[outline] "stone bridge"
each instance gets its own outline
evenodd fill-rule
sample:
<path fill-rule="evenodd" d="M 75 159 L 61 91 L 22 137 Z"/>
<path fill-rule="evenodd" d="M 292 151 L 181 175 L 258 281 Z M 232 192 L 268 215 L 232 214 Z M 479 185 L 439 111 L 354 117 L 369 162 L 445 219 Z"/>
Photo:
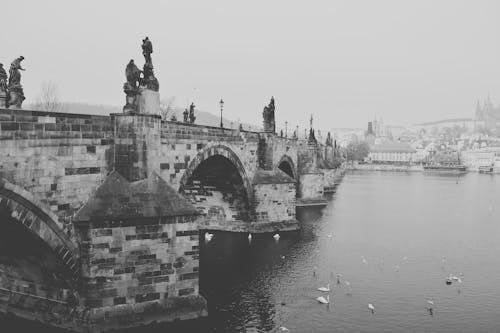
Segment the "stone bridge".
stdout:
<path fill-rule="evenodd" d="M 317 204 L 323 202 L 323 191 L 335 185 L 341 172 L 334 163 L 335 150 L 330 142 L 320 144 L 313 138 L 308 141 L 276 136 L 273 126 L 264 121 L 264 131 L 256 132 L 167 121 L 156 114 L 126 113 L 103 116 L 8 109 L 0 109 L 0 233 L 6 235 L 4 253 L 13 253 L 20 267 L 10 264 L 12 256 L 0 253 L 0 312 L 11 312 L 19 316 L 78 331 L 99 331 L 114 328 L 135 326 L 151 322 L 193 318 L 206 315 L 206 303 L 198 289 L 200 229 L 248 232 L 265 232 L 299 229 L 295 216 L 296 203 Z M 32 244 L 21 248 L 18 243 Z"/>

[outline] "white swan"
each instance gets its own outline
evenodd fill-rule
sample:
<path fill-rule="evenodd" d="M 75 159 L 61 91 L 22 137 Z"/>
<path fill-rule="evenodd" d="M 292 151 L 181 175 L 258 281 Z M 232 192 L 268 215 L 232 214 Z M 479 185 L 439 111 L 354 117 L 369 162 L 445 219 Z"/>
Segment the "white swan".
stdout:
<path fill-rule="evenodd" d="M 327 284 L 327 287 L 319 287 L 318 290 L 324 292 L 329 292 L 330 290 L 330 284 Z"/>
<path fill-rule="evenodd" d="M 279 326 L 279 331 L 287 331 L 285 332 L 291 331 L 289 329 L 283 326 L 281 326 L 280 328 Z"/>
<path fill-rule="evenodd" d="M 373 304 L 369 303 L 368 306 L 368 307 L 371 311 L 373 314 L 375 309 L 373 305 Z"/>
<path fill-rule="evenodd" d="M 316 299 L 319 303 L 324 304 L 329 304 L 330 302 L 330 298 L 329 296 L 331 295 L 327 295 L 326 299 L 322 296 L 317 297 Z"/>
<path fill-rule="evenodd" d="M 280 238 L 280 237 L 279 233 L 277 233 L 273 235 L 273 237 L 277 242 Z"/>
<path fill-rule="evenodd" d="M 207 232 L 205 234 L 205 239 L 207 242 L 211 241 L 214 235 L 214 234 Z"/>

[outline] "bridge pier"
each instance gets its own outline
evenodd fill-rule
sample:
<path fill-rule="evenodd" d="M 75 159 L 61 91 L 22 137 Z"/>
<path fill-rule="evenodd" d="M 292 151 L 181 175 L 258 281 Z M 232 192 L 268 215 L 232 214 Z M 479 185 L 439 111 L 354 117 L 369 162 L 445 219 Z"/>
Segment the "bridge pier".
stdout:
<path fill-rule="evenodd" d="M 206 301 L 199 293 L 199 214 L 193 206 L 183 198 L 156 174 L 152 174 L 146 179 L 134 182 L 129 182 L 117 172 L 112 172 L 94 195 L 83 207 L 74 219 L 75 227 L 81 245 L 82 261 L 82 297 L 85 306 L 90 309 L 88 324 L 92 331 L 99 331 L 144 325 L 154 322 L 164 322 L 197 318 L 207 315 Z"/>

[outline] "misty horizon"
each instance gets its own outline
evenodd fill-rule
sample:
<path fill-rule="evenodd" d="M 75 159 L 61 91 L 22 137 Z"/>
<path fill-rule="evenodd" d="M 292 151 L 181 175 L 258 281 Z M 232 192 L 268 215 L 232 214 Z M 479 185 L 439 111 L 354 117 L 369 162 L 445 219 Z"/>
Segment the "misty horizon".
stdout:
<path fill-rule="evenodd" d="M 16 56 L 24 55 L 22 82 L 28 104 L 36 101 L 42 82 L 51 81 L 57 84 L 61 101 L 117 106 L 122 106 L 126 98 L 122 90 L 125 66 L 131 58 L 142 65 L 143 59 L 140 48 L 141 39 L 148 35 L 154 44 L 153 60 L 162 98 L 176 96 L 180 107 L 193 101 L 199 109 L 217 115 L 219 111 L 218 100 L 225 100 L 224 118 L 261 125 L 262 109 L 273 95 L 276 100 L 277 128 L 284 127 L 285 119 L 291 128 L 308 126 L 310 114 L 314 114 L 315 127 L 326 129 L 343 127 L 362 128 L 374 117 L 382 117 L 387 125 L 407 125 L 450 118 L 473 118 L 477 100 L 483 101 L 488 95 L 496 106 L 500 103 L 497 79 L 500 75 L 498 34 L 500 23 L 495 14 L 499 12 L 500 4 L 494 1 L 463 2 L 399 1 L 319 2 L 306 6 L 284 2 L 241 4 L 223 1 L 216 4 L 197 3 L 141 4 L 122 2 L 118 5 L 89 1 L 84 3 L 68 4 L 62 1 L 43 3 L 23 1 L 6 4 L 6 12 L 16 12 L 16 8 L 26 8 L 20 15 L 8 15 L 4 20 L 6 27 L 23 26 L 2 39 L 4 52 L 0 60 L 6 69 Z"/>

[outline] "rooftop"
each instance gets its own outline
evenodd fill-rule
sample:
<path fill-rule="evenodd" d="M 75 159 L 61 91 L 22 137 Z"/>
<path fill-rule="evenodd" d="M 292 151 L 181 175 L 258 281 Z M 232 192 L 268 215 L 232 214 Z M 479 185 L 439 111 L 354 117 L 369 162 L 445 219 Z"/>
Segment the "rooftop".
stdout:
<path fill-rule="evenodd" d="M 374 145 L 370 147 L 370 152 L 383 153 L 415 153 L 416 151 L 417 150 L 407 143 L 395 142 L 390 142 L 386 143 L 383 143 Z"/>
<path fill-rule="evenodd" d="M 159 176 L 154 172 L 146 179 L 134 182 L 129 182 L 117 172 L 113 170 L 99 187 L 96 192 L 82 208 L 77 213 L 74 219 L 75 222 L 80 222 L 93 220 L 112 219 L 124 219 L 174 216 L 189 215 L 197 215 L 198 213 L 194 206 L 187 200 L 179 194 Z"/>

